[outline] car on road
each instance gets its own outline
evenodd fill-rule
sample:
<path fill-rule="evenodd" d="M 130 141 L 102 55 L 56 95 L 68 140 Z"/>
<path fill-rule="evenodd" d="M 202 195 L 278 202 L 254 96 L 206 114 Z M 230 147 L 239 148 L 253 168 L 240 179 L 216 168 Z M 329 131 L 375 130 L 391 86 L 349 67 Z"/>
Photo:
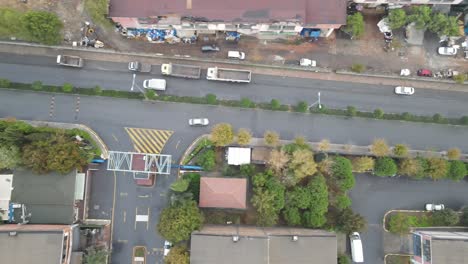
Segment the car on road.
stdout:
<path fill-rule="evenodd" d="M 201 51 L 204 52 L 216 52 L 220 50 L 219 47 L 213 44 L 214 45 L 205 45 L 201 47 Z"/>
<path fill-rule="evenodd" d="M 402 95 L 413 95 L 415 91 L 413 87 L 397 86 L 399 87 L 395 87 L 395 94 Z"/>
<path fill-rule="evenodd" d="M 160 90 L 162 91 L 166 90 L 166 80 L 164 79 L 148 79 L 143 82 L 143 87 L 146 89 Z"/>
<path fill-rule="evenodd" d="M 426 204 L 425 207 L 426 211 L 440 211 L 445 209 L 445 208 L 444 204 L 437 204 L 429 203 L 431 204 Z"/>
<path fill-rule="evenodd" d="M 419 76 L 428 77 L 432 77 L 433 75 L 432 71 L 427 69 L 420 69 L 417 71 L 417 75 Z"/>
<path fill-rule="evenodd" d="M 458 50 L 457 48 L 451 47 L 439 47 L 438 49 L 438 53 L 439 55 L 443 55 L 452 56 L 457 54 Z"/>
<path fill-rule="evenodd" d="M 164 256 L 167 256 L 169 254 L 170 250 L 172 247 L 172 243 L 166 240 L 164 243 Z"/>
<path fill-rule="evenodd" d="M 192 126 L 207 126 L 209 124 L 209 120 L 206 118 L 191 118 L 193 119 L 189 119 L 189 125 Z"/>
<path fill-rule="evenodd" d="M 353 233 L 349 235 L 351 247 L 351 254 L 353 262 L 357 263 L 361 263 L 364 262 L 363 251 L 362 243 L 360 235 L 358 232 L 353 232 Z"/>

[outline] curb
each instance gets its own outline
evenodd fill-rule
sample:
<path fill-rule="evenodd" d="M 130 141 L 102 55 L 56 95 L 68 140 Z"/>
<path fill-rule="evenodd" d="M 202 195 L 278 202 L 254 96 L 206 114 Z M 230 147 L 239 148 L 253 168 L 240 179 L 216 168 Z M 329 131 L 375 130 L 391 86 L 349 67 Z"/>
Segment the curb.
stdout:
<path fill-rule="evenodd" d="M 414 255 L 405 254 L 393 253 L 388 253 L 390 254 L 385 254 L 384 259 L 384 264 L 388 263 L 387 262 L 387 256 L 406 256 L 410 257 Z"/>
<path fill-rule="evenodd" d="M 396 75 L 373 74 L 371 73 L 358 73 L 352 72 L 345 70 L 336 70 L 335 73 L 343 75 L 351 75 L 356 76 L 367 77 L 386 78 L 391 79 L 406 80 L 410 81 L 429 82 L 440 83 L 461 85 L 468 84 L 466 81 L 462 84 L 460 84 L 452 80 L 432 79 L 429 78 L 425 79 L 417 77 L 408 77 Z"/>
<path fill-rule="evenodd" d="M 427 212 L 423 210 L 410 210 L 396 209 L 393 210 L 393 209 L 388 211 L 384 214 L 383 221 L 383 228 L 385 232 L 390 233 L 390 232 L 386 227 L 386 219 L 388 214 L 395 212 L 418 212 L 416 213 Z"/>
<path fill-rule="evenodd" d="M 183 154 L 179 160 L 179 165 L 182 165 L 183 160 L 184 161 L 186 157 L 202 139 L 209 138 L 210 135 L 208 134 L 202 134 L 193 141 L 192 142 L 189 146 L 184 152 Z M 180 170 L 180 166 L 178 169 L 177 177 L 180 178 L 181 175 Z"/>

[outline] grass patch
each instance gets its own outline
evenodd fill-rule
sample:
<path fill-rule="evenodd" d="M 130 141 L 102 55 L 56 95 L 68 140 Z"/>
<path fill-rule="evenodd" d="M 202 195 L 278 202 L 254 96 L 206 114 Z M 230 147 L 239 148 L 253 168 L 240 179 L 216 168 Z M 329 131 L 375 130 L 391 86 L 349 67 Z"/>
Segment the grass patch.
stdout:
<path fill-rule="evenodd" d="M 189 155 L 186 156 L 182 163 L 183 165 L 187 165 L 191 160 L 205 148 L 211 148 L 213 147 L 213 143 L 208 139 L 202 139 L 192 151 Z"/>
<path fill-rule="evenodd" d="M 203 209 L 203 211 L 205 218 L 205 223 L 210 224 L 214 224 L 225 225 L 229 223 L 232 224 L 240 224 L 241 218 L 242 213 L 231 212 L 223 210 L 209 209 Z"/>
<path fill-rule="evenodd" d="M 146 251 L 144 247 L 136 247 L 134 251 L 134 256 L 137 257 L 145 257 L 145 253 Z"/>
<path fill-rule="evenodd" d="M 411 263 L 410 258 L 409 256 L 403 256 L 393 255 L 389 255 L 388 257 L 387 255 L 386 262 L 388 264 L 409 264 Z"/>
<path fill-rule="evenodd" d="M 108 0 L 85 0 L 85 8 L 91 17 L 94 23 L 99 25 L 105 28 L 109 28 L 113 27 L 113 25 L 111 21 L 107 18 L 108 14 Z"/>

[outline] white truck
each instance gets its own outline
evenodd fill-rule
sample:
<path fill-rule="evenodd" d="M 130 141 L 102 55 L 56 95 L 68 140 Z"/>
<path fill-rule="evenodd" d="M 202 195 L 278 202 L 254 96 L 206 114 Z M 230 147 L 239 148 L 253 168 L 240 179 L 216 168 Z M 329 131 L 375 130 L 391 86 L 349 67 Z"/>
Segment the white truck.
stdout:
<path fill-rule="evenodd" d="M 187 65 L 175 64 L 169 63 L 167 64 L 162 64 L 161 67 L 161 73 L 164 75 L 178 77 L 194 79 L 200 79 L 201 73 L 201 69 L 199 66 Z"/>
<path fill-rule="evenodd" d="M 228 82 L 251 83 L 251 71 L 247 70 L 231 69 L 212 67 L 207 69 L 207 80 L 225 81 Z"/>
<path fill-rule="evenodd" d="M 62 55 L 58 55 L 57 58 L 57 64 L 70 67 L 74 67 L 79 68 L 83 67 L 83 59 L 77 56 Z"/>

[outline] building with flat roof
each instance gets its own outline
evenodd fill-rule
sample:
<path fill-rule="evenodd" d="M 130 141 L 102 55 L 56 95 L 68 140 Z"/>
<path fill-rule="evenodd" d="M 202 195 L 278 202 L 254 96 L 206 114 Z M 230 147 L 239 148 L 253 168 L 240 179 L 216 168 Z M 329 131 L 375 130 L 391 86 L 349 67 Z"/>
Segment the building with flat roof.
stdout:
<path fill-rule="evenodd" d="M 292 263 L 297 264 L 337 264 L 337 241 L 336 234 L 327 231 L 310 229 L 282 227 L 274 228 L 265 228 L 249 226 L 239 226 L 229 225 L 225 226 L 211 225 L 206 225 L 199 231 L 193 232 L 191 236 L 191 249 L 190 264 L 216 264 L 220 263 L 227 264 L 288 264 Z"/>
<path fill-rule="evenodd" d="M 458 263 L 456 264 L 468 263 L 468 229 L 459 229 L 453 228 L 440 230 L 442 229 L 433 228 L 435 229 L 427 229 L 415 230 L 413 233 L 413 252 L 412 263 L 417 264 L 445 264 Z"/>

